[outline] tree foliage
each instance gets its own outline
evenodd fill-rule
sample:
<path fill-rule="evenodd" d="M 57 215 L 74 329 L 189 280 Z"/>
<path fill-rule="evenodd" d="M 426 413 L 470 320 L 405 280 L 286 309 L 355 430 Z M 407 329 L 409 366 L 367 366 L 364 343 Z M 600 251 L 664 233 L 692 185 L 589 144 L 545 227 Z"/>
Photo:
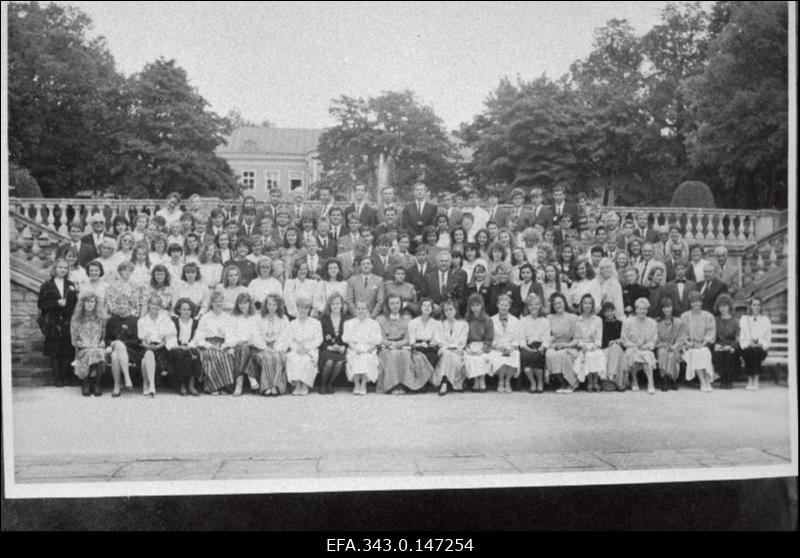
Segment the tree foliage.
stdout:
<path fill-rule="evenodd" d="M 685 181 L 678 186 L 673 193 L 670 204 L 672 207 L 685 208 L 715 208 L 714 198 L 708 185 L 700 181 Z"/>

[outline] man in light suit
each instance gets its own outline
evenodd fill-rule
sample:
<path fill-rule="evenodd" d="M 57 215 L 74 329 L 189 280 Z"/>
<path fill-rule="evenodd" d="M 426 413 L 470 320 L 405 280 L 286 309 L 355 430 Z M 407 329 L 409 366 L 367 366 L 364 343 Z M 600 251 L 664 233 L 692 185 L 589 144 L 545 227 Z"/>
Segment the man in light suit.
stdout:
<path fill-rule="evenodd" d="M 441 196 L 441 202 L 438 207 L 438 213 L 447 216 L 450 228 L 461 227 L 462 217 L 462 213 L 460 209 L 454 206 L 454 194 L 447 192 Z"/>
<path fill-rule="evenodd" d="M 709 262 L 704 267 L 704 280 L 697 283 L 695 289 L 701 294 L 702 300 L 702 309 L 714 314 L 714 307 L 718 296 L 723 293 L 728 293 L 728 288 L 723 282 L 716 278 L 716 264 Z"/>
<path fill-rule="evenodd" d="M 523 230 L 532 224 L 532 215 L 530 211 L 524 207 L 524 191 L 518 187 L 512 190 L 510 197 L 513 208 L 507 209 L 501 209 L 500 213 L 497 219 L 498 226 L 502 228 L 506 228 L 511 217 L 517 218 L 517 231 Z"/>
<path fill-rule="evenodd" d="M 303 192 L 299 189 L 297 189 L 294 194 L 294 203 L 289 208 L 290 219 L 294 225 L 302 230 L 302 220 L 307 216 L 316 217 L 313 211 L 309 207 L 304 204 L 304 197 Z"/>
<path fill-rule="evenodd" d="M 442 303 L 449 299 L 453 300 L 459 309 L 466 298 L 466 283 L 463 279 L 463 275 L 457 274 L 451 269 L 451 257 L 450 253 L 446 251 L 441 251 L 437 257 L 437 269 L 429 272 L 425 276 L 423 290 L 423 296 L 429 298 L 433 301 L 434 305 L 433 309 L 436 314 L 440 313 Z"/>
<path fill-rule="evenodd" d="M 530 225 L 539 224 L 543 226 L 545 230 L 553 225 L 554 219 L 554 215 L 551 208 L 544 205 L 543 189 L 537 187 L 532 189 L 531 194 L 531 198 L 533 203 L 533 207 L 531 213 L 531 218 Z"/>
<path fill-rule="evenodd" d="M 435 226 L 438 210 L 436 206 L 426 200 L 428 192 L 427 185 L 422 182 L 417 182 L 414 186 L 413 190 L 414 194 L 414 201 L 406 205 L 403 210 L 401 218 L 401 228 L 409 232 L 412 236 L 415 243 L 419 244 L 424 241 L 422 237 L 424 228 L 428 226 Z"/>
<path fill-rule="evenodd" d="M 673 266 L 675 275 L 674 279 L 666 283 L 664 290 L 664 295 L 670 297 L 673 303 L 673 314 L 678 317 L 684 312 L 690 310 L 689 294 L 696 289 L 695 283 L 686 277 L 688 266 L 685 260 L 674 260 Z"/>
<path fill-rule="evenodd" d="M 371 317 L 376 318 L 383 310 L 383 290 L 381 287 L 384 279 L 372 273 L 372 262 L 368 256 L 361 256 L 359 263 L 360 272 L 353 275 L 347 281 L 346 301 L 351 308 L 355 307 L 356 302 L 364 301 L 369 309 Z"/>
<path fill-rule="evenodd" d="M 354 214 L 358 216 L 359 222 L 363 225 L 373 227 L 377 226 L 379 221 L 377 211 L 366 202 L 366 185 L 360 183 L 355 185 L 354 190 L 354 202 L 345 209 L 345 220 L 349 222 L 349 215 Z"/>
<path fill-rule="evenodd" d="M 728 253 L 726 246 L 719 246 L 715 248 L 714 253 L 717 263 L 717 278 L 726 285 L 729 294 L 733 297 L 739 289 L 740 277 L 740 270 L 735 264 L 727 259 Z"/>

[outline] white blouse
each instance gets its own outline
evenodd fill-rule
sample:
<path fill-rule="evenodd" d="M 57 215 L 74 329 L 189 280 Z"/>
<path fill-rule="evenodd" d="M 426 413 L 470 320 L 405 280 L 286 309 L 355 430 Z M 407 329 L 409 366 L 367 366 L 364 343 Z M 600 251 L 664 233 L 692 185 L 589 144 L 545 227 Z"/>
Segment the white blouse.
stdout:
<path fill-rule="evenodd" d="M 758 341 L 763 349 L 766 350 L 770 347 L 771 341 L 771 322 L 769 318 L 763 315 L 757 317 L 750 315 L 745 315 L 740 318 L 739 346 L 744 349 L 750 346 L 751 341 Z"/>
<path fill-rule="evenodd" d="M 310 279 L 301 280 L 297 279 L 287 279 L 283 290 L 286 309 L 287 313 L 292 316 L 297 316 L 297 308 L 296 303 L 298 299 L 303 298 L 310 300 L 312 304 L 312 308 L 318 312 L 320 311 L 320 307 L 324 309 L 324 302 L 321 303 L 322 297 L 320 282 L 316 280 Z"/>
<path fill-rule="evenodd" d="M 208 286 L 202 281 L 196 281 L 192 284 L 180 280 L 175 290 L 177 298 L 189 298 L 197 307 L 199 311 L 198 315 L 206 312 L 209 306 L 210 294 Z"/>
<path fill-rule="evenodd" d="M 265 279 L 259 277 L 252 280 L 247 287 L 250 294 L 256 302 L 263 304 L 267 296 L 271 294 L 282 296 L 283 292 L 283 288 L 278 280 L 272 277 Z"/>
<path fill-rule="evenodd" d="M 578 347 L 585 349 L 592 350 L 599 349 L 602 344 L 602 322 L 601 318 L 595 315 L 587 319 L 581 315 L 575 322 L 575 332 L 578 343 Z"/>
<path fill-rule="evenodd" d="M 451 324 L 448 320 L 444 320 L 438 329 L 437 334 L 436 343 L 442 347 L 447 348 L 464 349 L 467 344 L 467 340 L 469 332 L 469 324 L 464 320 L 454 320 Z"/>
<path fill-rule="evenodd" d="M 302 347 L 307 353 L 316 354 L 323 340 L 321 323 L 315 318 L 309 317 L 303 320 L 297 319 L 290 322 L 276 345 L 277 350 L 288 351 L 286 350 L 297 351 Z"/>
<path fill-rule="evenodd" d="M 261 320 L 258 315 L 247 316 L 241 315 L 234 315 L 229 317 L 227 324 L 225 341 L 222 348 L 233 347 L 241 343 L 245 343 L 259 350 L 266 350 L 266 344 L 260 333 L 261 326 L 260 322 Z"/>
<path fill-rule="evenodd" d="M 202 280 L 205 283 L 211 288 L 215 288 L 221 281 L 221 277 L 223 269 L 223 265 L 216 263 L 209 263 L 205 264 L 200 264 L 199 267 Z"/>
<path fill-rule="evenodd" d="M 412 344 L 418 341 L 432 342 L 442 335 L 439 332 L 441 325 L 437 320 L 430 318 L 425 323 L 420 316 L 409 321 L 408 328 L 408 338 Z"/>
<path fill-rule="evenodd" d="M 258 332 L 265 344 L 269 347 L 273 347 L 280 337 L 286 330 L 290 322 L 286 316 L 279 317 L 275 316 L 273 317 L 264 317 L 260 318 L 258 326 Z"/>
<path fill-rule="evenodd" d="M 197 347 L 206 348 L 211 346 L 205 339 L 217 337 L 226 339 L 228 322 L 231 317 L 224 313 L 217 315 L 213 311 L 209 311 L 200 318 L 192 345 Z"/>
<path fill-rule="evenodd" d="M 536 342 L 540 342 L 545 350 L 550 344 L 551 340 L 550 321 L 545 317 L 535 317 L 528 315 L 520 320 L 524 343 L 526 344 Z"/>
<path fill-rule="evenodd" d="M 156 319 L 152 319 L 148 313 L 139 318 L 137 325 L 137 333 L 142 342 L 155 343 L 167 342 L 172 337 L 176 337 L 176 332 L 174 324 L 166 311 L 161 311 Z"/>
<path fill-rule="evenodd" d="M 499 313 L 491 318 L 494 326 L 494 334 L 493 347 L 497 349 L 514 349 L 520 346 L 524 341 L 525 337 L 521 327 L 519 319 L 510 314 L 504 323 L 501 319 Z"/>
<path fill-rule="evenodd" d="M 383 340 L 380 326 L 377 321 L 371 318 L 367 318 L 363 320 L 356 318 L 344 321 L 342 341 L 348 345 L 357 352 L 366 352 L 376 348 Z"/>

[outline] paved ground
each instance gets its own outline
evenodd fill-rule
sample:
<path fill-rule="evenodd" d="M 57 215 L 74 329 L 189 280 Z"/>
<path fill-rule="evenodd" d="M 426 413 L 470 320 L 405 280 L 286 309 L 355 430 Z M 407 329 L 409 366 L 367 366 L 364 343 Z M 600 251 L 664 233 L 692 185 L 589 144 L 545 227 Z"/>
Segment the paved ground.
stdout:
<path fill-rule="evenodd" d="M 254 395 L 187 398 L 163 392 L 152 401 L 135 392 L 119 397 L 82 398 L 76 388 L 15 388 L 13 393 L 16 482 L 56 482 L 137 480 L 285 478 L 338 476 L 459 474 L 715 467 L 790 463 L 789 389 L 767 384 L 760 392 L 737 390 L 702 393 L 696 388 L 652 395 L 640 393 L 510 394 L 450 394 L 442 399 L 433 393 L 397 396 L 371 394 L 358 398 L 341 389 L 335 396 L 262 398 Z"/>

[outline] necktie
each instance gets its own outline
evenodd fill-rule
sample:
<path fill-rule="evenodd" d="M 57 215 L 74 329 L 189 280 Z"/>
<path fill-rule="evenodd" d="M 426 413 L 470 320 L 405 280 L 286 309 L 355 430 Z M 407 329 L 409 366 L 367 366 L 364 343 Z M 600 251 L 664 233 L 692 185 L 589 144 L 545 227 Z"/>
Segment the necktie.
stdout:
<path fill-rule="evenodd" d="M 446 272 L 442 272 L 441 274 L 440 283 L 440 293 L 443 297 L 446 293 L 447 285 Z"/>
<path fill-rule="evenodd" d="M 422 214 L 422 203 L 417 203 L 418 214 L 421 216 Z"/>
<path fill-rule="evenodd" d="M 364 288 L 367 288 L 368 284 L 368 276 L 364 276 Z"/>
<path fill-rule="evenodd" d="M 704 282 L 700 292 L 701 296 L 702 295 L 705 293 L 708 283 L 709 282 Z"/>

